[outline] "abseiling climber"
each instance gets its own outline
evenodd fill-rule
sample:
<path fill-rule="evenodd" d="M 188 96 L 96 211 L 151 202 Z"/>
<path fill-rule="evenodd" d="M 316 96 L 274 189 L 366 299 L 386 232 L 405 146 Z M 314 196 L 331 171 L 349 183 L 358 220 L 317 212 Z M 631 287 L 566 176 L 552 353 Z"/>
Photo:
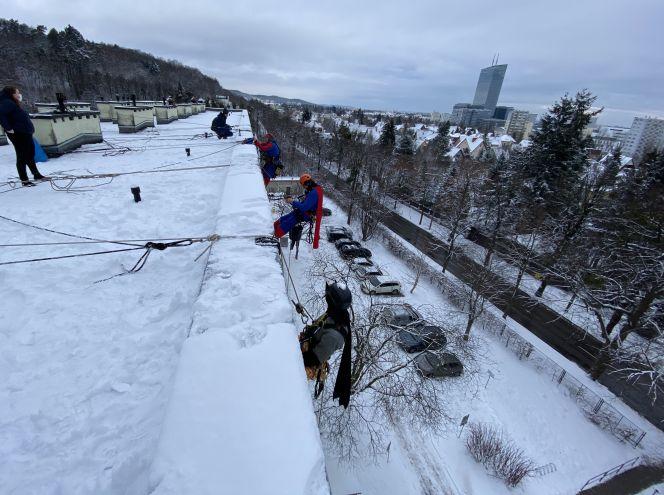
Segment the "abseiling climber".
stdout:
<path fill-rule="evenodd" d="M 323 194 L 323 189 L 312 179 L 311 175 L 306 173 L 301 175 L 299 181 L 305 190 L 305 198 L 301 201 L 295 201 L 290 198 L 285 199 L 293 206 L 293 211 L 281 217 L 274 222 L 274 234 L 278 239 L 285 235 L 298 224 L 315 220 L 315 226 L 313 242 L 313 248 L 317 249 L 319 245 L 320 227 L 322 218 Z"/>
<path fill-rule="evenodd" d="M 265 185 L 269 184 L 270 180 L 281 174 L 283 167 L 280 158 L 280 149 L 272 134 L 268 133 L 264 136 L 265 140 L 263 143 L 254 138 L 253 143 L 260 152 L 262 161 L 263 163 L 261 168 Z"/>
<path fill-rule="evenodd" d="M 231 128 L 226 122 L 228 114 L 227 110 L 223 109 L 213 120 L 211 126 L 212 131 L 214 131 L 219 139 L 225 139 L 229 137 L 233 136 Z"/>
<path fill-rule="evenodd" d="M 351 387 L 351 362 L 352 332 L 349 312 L 352 302 L 352 296 L 349 288 L 335 284 L 326 284 L 325 295 L 327 310 L 311 324 L 306 326 L 299 336 L 299 340 L 306 372 L 309 379 L 317 381 L 316 396 L 320 394 L 325 380 L 329 371 L 328 361 L 336 351 L 343 349 L 340 363 L 333 392 L 333 399 L 339 399 L 339 404 L 345 408 L 349 406 Z"/>

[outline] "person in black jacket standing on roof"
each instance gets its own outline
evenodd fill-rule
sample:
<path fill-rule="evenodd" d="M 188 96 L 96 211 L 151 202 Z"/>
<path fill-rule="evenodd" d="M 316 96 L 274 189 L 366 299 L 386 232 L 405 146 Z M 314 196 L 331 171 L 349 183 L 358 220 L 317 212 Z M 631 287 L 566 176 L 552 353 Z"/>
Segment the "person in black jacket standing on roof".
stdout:
<path fill-rule="evenodd" d="M 42 180 L 47 179 L 39 171 L 34 160 L 35 148 L 33 139 L 34 127 L 27 112 L 21 108 L 22 96 L 18 88 L 11 86 L 5 86 L 0 94 L 0 124 L 3 128 L 8 138 L 14 146 L 16 154 L 16 165 L 19 177 L 24 186 L 35 186 L 28 178 L 26 167 L 28 167 L 36 180 Z"/>

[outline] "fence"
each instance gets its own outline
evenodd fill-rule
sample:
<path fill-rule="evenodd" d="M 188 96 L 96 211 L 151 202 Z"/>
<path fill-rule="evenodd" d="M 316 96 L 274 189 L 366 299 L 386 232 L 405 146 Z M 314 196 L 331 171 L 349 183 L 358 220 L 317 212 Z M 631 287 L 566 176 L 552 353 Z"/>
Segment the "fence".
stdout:
<path fill-rule="evenodd" d="M 482 327 L 501 341 L 504 345 L 515 353 L 520 360 L 527 361 L 541 373 L 548 376 L 573 399 L 592 422 L 611 433 L 619 439 L 637 447 L 647 433 L 636 425 L 596 393 L 584 385 L 577 379 L 519 335 L 502 322 L 498 322 L 495 318 L 485 318 Z"/>
<path fill-rule="evenodd" d="M 588 480 L 581 489 L 582 492 L 584 489 L 592 487 L 612 478 L 617 475 L 639 464 L 641 459 L 640 457 L 636 457 L 629 460 L 596 476 Z"/>

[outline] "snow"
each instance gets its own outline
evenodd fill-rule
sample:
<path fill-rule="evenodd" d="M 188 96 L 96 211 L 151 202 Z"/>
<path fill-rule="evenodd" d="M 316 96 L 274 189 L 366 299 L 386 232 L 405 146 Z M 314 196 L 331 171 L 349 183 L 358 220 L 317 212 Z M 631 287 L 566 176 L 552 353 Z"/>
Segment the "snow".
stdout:
<path fill-rule="evenodd" d="M 231 165 L 223 168 L 117 177 L 107 186 L 98 181 L 78 181 L 74 187 L 100 185 L 70 193 L 53 191 L 47 184 L 0 193 L 1 215 L 36 225 L 85 236 L 108 239 L 188 238 L 217 234 L 229 236 L 213 245 L 206 271 L 207 253 L 195 261 L 208 244 L 154 251 L 140 272 L 95 283 L 134 265 L 142 251 L 0 267 L 0 491 L 9 495 L 40 494 L 144 494 L 153 489 L 166 493 L 204 493 L 237 482 L 244 472 L 246 485 L 272 482 L 272 493 L 286 493 L 285 484 L 302 488 L 288 493 L 327 493 L 320 444 L 300 359 L 284 283 L 273 249 L 255 246 L 251 236 L 270 232 L 269 208 L 252 146 L 234 146 L 237 135 L 225 141 L 193 137 L 208 130 L 212 115 L 205 113 L 134 135 L 119 135 L 116 124 L 101 124 L 106 141 L 133 149 L 128 153 L 107 157 L 101 152 L 72 153 L 40 165 L 41 172 L 51 175 L 136 171 L 159 167 Z M 0 248 L 0 261 L 5 261 L 121 248 L 103 243 L 67 245 Z M 62 242 L 73 239 L 0 220 L 4 243 Z M 15 175 L 13 148 L 0 147 L 0 162 L 6 164 L 1 181 Z M 248 137 L 248 115 L 244 112 L 229 114 L 228 123 L 245 130 L 239 138 Z M 143 201 L 135 204 L 129 188 L 140 185 Z M 261 477 L 254 473 L 257 459 L 262 462 Z M 102 144 L 85 146 L 83 150 L 102 149 Z"/>
<path fill-rule="evenodd" d="M 214 494 L 222 487 L 230 493 L 315 494 L 329 493 L 325 479 L 324 460 L 306 382 L 290 306 L 285 294 L 284 281 L 273 248 L 255 246 L 253 236 L 271 232 L 271 214 L 255 154 L 251 147 L 240 147 L 233 154 L 234 167 L 227 174 L 217 231 L 230 236 L 250 234 L 247 238 L 222 240 L 214 249 L 210 257 L 207 276 L 194 310 L 192 337 L 185 343 L 151 478 L 155 494 Z"/>
<path fill-rule="evenodd" d="M 365 494 L 400 494 L 443 493 L 472 495 L 521 493 L 542 495 L 573 494 L 592 476 L 644 452 L 661 454 L 662 436 L 654 427 L 650 427 L 642 448 L 634 449 L 592 423 L 584 415 L 576 403 L 547 376 L 539 373 L 526 362 L 521 361 L 499 341 L 481 331 L 479 322 L 472 335 L 478 347 L 478 368 L 475 376 L 456 379 L 447 391 L 444 405 L 451 419 L 438 434 L 422 434 L 409 425 L 407 417 L 392 426 L 390 450 L 374 459 L 367 457 L 348 463 L 331 455 L 331 447 L 323 443 L 327 453 L 327 468 L 333 495 L 357 492 Z M 529 478 L 517 489 L 509 489 L 490 475 L 467 454 L 463 435 L 457 439 L 460 419 L 470 413 L 470 422 L 486 422 L 501 428 L 539 465 L 555 463 L 556 472 L 539 478 Z M 383 298 L 389 302 L 409 302 L 428 318 L 441 319 L 449 325 L 463 318 L 462 313 L 434 287 L 422 278 L 413 294 L 409 293 L 413 278 L 413 272 L 377 239 L 365 244 L 374 253 L 371 259 L 404 284 L 406 298 Z M 337 256 L 333 244 L 323 241 L 319 252 L 314 254 L 308 245 L 301 244 L 299 261 L 291 260 L 291 270 L 298 286 L 306 283 L 308 268 L 316 257 Z M 332 208 L 333 216 L 323 220 L 327 225 L 344 223 L 345 214 L 327 197 L 325 207 Z M 362 296 L 356 283 L 351 283 L 356 311 L 362 307 Z M 571 365 L 570 373 L 584 373 Z M 647 421 L 639 424 L 647 428 Z M 339 259 L 339 268 L 345 264 Z"/>
<path fill-rule="evenodd" d="M 634 495 L 659 495 L 664 494 L 664 483 L 659 483 L 641 491 Z"/>

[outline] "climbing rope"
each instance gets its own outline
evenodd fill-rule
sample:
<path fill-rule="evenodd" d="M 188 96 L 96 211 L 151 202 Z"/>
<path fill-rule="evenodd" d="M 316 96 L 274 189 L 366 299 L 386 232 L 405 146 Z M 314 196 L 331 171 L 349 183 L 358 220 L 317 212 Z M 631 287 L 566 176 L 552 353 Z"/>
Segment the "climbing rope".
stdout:
<path fill-rule="evenodd" d="M 288 278 L 293 289 L 296 301 L 291 301 L 293 304 L 297 313 L 299 314 L 303 323 L 306 324 L 307 320 L 314 321 L 313 317 L 309 314 L 305 307 L 301 302 L 292 276 L 289 267 L 289 263 L 285 259 L 281 246 L 277 244 L 278 248 L 278 252 L 282 262 L 282 266 L 285 266 Z"/>

